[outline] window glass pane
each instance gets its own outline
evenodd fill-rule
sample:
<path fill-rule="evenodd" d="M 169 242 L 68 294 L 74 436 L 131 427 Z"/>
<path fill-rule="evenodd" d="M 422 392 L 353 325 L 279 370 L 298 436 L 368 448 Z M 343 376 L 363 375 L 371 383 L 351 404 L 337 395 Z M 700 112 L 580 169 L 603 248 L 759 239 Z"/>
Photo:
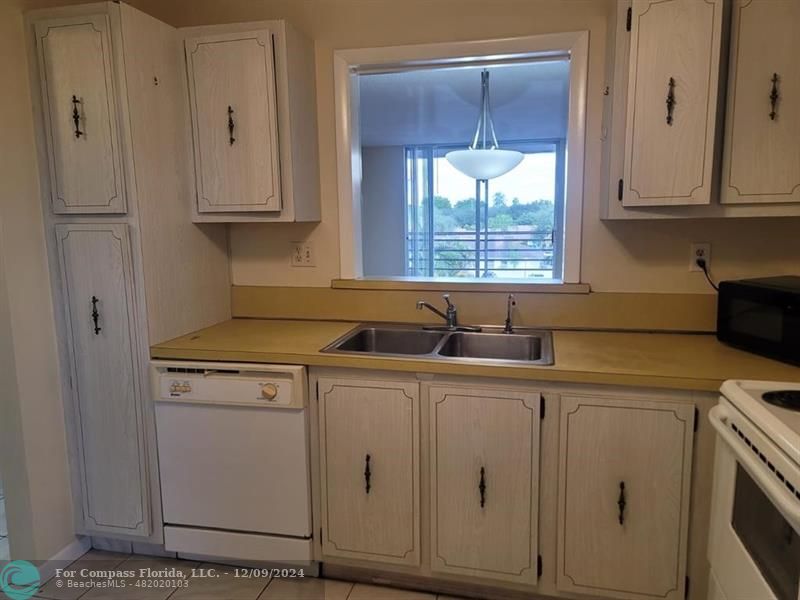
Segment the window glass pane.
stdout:
<path fill-rule="evenodd" d="M 469 148 L 480 104 L 480 67 L 467 67 L 362 75 L 360 94 L 362 157 L 362 233 L 365 276 L 393 275 L 391 254 L 400 257 L 403 275 L 418 277 L 504 279 L 535 281 L 560 280 L 562 266 L 564 165 L 569 66 L 565 59 L 542 62 L 489 66 L 492 86 L 492 113 L 500 147 L 523 152 L 523 160 L 515 169 L 495 179 L 477 182 L 454 167 L 446 158 L 447 152 Z M 398 221 L 388 206 L 394 201 L 396 185 L 401 185 L 404 211 L 400 236 L 396 232 Z M 402 168 L 402 177 L 395 179 L 391 165 L 381 158 L 397 148 L 395 168 Z"/>

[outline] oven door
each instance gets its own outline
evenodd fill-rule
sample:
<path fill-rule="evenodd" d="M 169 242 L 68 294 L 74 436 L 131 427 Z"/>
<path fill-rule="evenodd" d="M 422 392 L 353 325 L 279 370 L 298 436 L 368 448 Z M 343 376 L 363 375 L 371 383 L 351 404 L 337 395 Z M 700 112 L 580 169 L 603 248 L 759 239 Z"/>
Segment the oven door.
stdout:
<path fill-rule="evenodd" d="M 712 569 L 712 593 L 727 600 L 800 600 L 800 500 L 785 483 L 798 481 L 797 468 L 754 426 L 731 404 L 723 400 L 710 413 L 709 417 L 718 433 L 716 448 L 711 523 L 709 539 L 709 558 Z"/>

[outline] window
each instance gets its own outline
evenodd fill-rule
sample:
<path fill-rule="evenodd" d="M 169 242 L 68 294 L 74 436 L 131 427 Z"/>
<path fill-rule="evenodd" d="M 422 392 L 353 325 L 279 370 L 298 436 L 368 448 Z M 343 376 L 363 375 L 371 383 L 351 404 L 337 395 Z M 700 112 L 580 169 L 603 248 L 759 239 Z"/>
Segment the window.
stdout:
<path fill-rule="evenodd" d="M 587 33 L 579 32 L 494 41 L 341 51 L 335 52 L 342 278 L 411 278 L 415 279 L 552 283 L 579 281 Z M 489 73 L 492 115 L 499 148 L 521 152 L 521 162 L 511 171 L 492 179 L 474 179 L 462 173 L 446 158 L 447 152 L 466 149 L 473 140 L 481 97 L 481 80 L 484 72 Z"/>
<path fill-rule="evenodd" d="M 519 166 L 503 176 L 484 182 L 477 182 L 455 169 L 444 157 L 447 152 L 460 146 L 406 146 L 405 151 L 405 184 L 406 218 L 405 253 L 407 257 L 405 275 L 415 277 L 442 277 L 557 280 L 561 278 L 562 220 L 555 217 L 563 213 L 563 166 L 565 141 L 561 139 L 548 141 L 501 142 L 501 147 L 520 151 L 525 156 Z M 364 247 L 365 255 L 372 249 Z"/>

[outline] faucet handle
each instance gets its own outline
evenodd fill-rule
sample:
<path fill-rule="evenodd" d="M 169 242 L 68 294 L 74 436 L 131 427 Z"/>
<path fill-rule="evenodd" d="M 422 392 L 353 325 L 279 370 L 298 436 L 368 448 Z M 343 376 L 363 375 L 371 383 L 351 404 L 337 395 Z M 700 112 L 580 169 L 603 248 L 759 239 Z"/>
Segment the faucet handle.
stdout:
<path fill-rule="evenodd" d="M 445 301 L 448 307 L 449 308 L 453 308 L 453 306 L 454 306 L 450 300 L 450 295 L 451 294 L 447 293 L 442 295 L 442 297 Z"/>

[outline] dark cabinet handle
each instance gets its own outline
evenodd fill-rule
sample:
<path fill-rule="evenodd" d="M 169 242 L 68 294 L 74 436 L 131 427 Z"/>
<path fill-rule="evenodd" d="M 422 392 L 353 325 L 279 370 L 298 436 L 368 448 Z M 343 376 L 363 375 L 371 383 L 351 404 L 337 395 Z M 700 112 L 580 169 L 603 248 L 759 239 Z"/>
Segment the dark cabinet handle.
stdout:
<path fill-rule="evenodd" d="M 619 511 L 619 515 L 618 517 L 620 526 L 624 524 L 625 514 L 624 514 L 626 506 L 625 485 L 624 481 L 619 482 L 619 495 L 617 503 Z"/>
<path fill-rule="evenodd" d="M 776 108 L 777 103 L 780 97 L 779 91 L 778 89 L 779 77 L 777 73 L 773 73 L 771 81 L 772 84 L 770 96 L 769 96 L 771 104 L 771 111 L 769 114 L 770 120 L 775 120 L 777 115 Z"/>
<path fill-rule="evenodd" d="M 98 326 L 99 313 L 97 308 L 97 304 L 99 300 L 94 294 L 91 299 L 92 307 L 92 311 L 91 315 L 94 325 L 93 329 L 95 335 L 99 335 L 102 328 Z"/>
<path fill-rule="evenodd" d="M 365 457 L 365 467 L 364 474 L 365 486 L 365 490 L 366 494 L 369 494 L 371 489 L 371 475 L 372 475 L 370 467 L 371 457 L 369 453 Z"/>
<path fill-rule="evenodd" d="M 479 485 L 478 487 L 480 495 L 480 505 L 483 509 L 485 505 L 486 496 L 485 498 L 487 488 L 486 483 L 485 472 L 485 468 L 481 466 L 480 473 Z"/>
<path fill-rule="evenodd" d="M 675 89 L 675 82 L 674 78 L 670 77 L 668 84 L 668 92 L 666 100 L 667 111 L 666 122 L 670 127 L 673 123 L 673 115 L 675 103 L 676 103 L 674 91 Z"/>
<path fill-rule="evenodd" d="M 233 119 L 234 110 L 229 104 L 227 111 L 228 115 L 228 119 L 229 141 L 230 145 L 233 145 L 236 140 L 234 136 L 235 123 Z"/>
<path fill-rule="evenodd" d="M 74 133 L 76 138 L 80 138 L 84 133 L 80 128 L 80 122 L 81 118 L 80 111 L 77 107 L 83 103 L 74 94 L 72 97 L 72 103 L 73 107 L 72 114 L 72 119 L 74 123 L 75 129 Z"/>

